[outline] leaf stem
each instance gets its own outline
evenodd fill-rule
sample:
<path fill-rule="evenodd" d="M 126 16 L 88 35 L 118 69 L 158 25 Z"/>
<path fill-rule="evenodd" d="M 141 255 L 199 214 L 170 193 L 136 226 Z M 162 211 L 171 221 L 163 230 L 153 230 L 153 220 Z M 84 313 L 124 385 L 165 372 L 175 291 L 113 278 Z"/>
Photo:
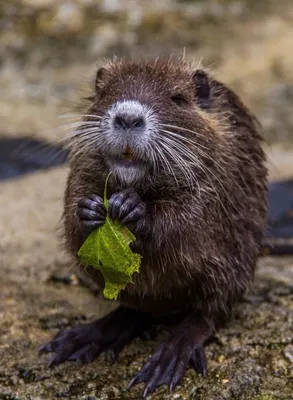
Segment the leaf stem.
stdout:
<path fill-rule="evenodd" d="M 109 178 L 112 172 L 111 170 L 107 177 L 105 182 L 104 193 L 104 204 L 108 212 L 108 207 L 107 192 L 107 187 Z"/>

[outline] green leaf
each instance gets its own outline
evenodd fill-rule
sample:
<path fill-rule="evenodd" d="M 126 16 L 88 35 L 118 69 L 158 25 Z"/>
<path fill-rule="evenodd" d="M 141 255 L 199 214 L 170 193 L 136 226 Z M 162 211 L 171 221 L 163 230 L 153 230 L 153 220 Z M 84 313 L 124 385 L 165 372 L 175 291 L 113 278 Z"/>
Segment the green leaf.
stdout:
<path fill-rule="evenodd" d="M 113 221 L 107 216 L 104 225 L 91 233 L 78 252 L 82 264 L 86 266 L 90 265 L 98 269 L 102 272 L 105 282 L 105 287 L 103 293 L 106 298 L 112 299 L 116 299 L 120 291 L 125 288 L 128 283 L 132 283 L 132 276 L 134 272 L 139 272 L 141 257 L 140 255 L 132 252 L 129 247 L 130 243 L 136 240 L 136 237 L 124 226 L 117 221 Z M 106 197 L 106 191 L 109 174 L 105 182 L 104 200 L 105 207 L 108 209 L 108 201 Z"/>

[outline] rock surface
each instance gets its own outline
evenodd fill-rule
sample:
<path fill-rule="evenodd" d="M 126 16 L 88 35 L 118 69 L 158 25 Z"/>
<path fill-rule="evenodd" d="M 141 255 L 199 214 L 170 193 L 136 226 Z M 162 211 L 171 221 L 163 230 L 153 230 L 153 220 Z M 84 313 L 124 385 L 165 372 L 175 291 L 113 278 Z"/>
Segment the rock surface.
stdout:
<path fill-rule="evenodd" d="M 4 267 L 11 267 L 10 272 L 1 265 L 0 317 L 1 321 L 0 356 L 0 399 L 85 399 L 89 400 L 100 399 L 140 399 L 141 387 L 134 387 L 130 392 L 126 391 L 127 383 L 164 337 L 165 332 L 159 332 L 156 338 L 148 341 L 137 340 L 121 352 L 118 362 L 113 364 L 105 354 L 89 365 L 66 363 L 51 370 L 47 369 L 48 355 L 38 356 L 37 351 L 40 344 L 50 339 L 59 329 L 78 324 L 105 314 L 110 305 L 97 299 L 88 289 L 76 284 L 75 280 L 62 282 L 51 278 L 70 274 L 70 266 L 63 260 L 56 259 L 57 247 L 54 243 L 54 227 L 47 228 L 46 240 L 40 240 L 37 244 L 33 238 L 36 227 L 34 222 L 27 229 L 26 235 L 27 243 L 25 250 L 31 257 L 22 257 L 22 250 L 18 249 L 19 263 L 14 266 L 16 249 L 6 249 L 7 257 Z M 276 259 L 264 257 L 258 265 L 255 288 L 235 309 L 234 316 L 226 328 L 219 332 L 215 339 L 207 348 L 207 355 L 209 362 L 209 372 L 206 378 L 197 375 L 190 369 L 180 387 L 172 395 L 164 388 L 160 388 L 152 398 L 156 399 L 263 400 L 277 399 L 288 400 L 293 398 L 293 258 Z M 51 173 L 46 176 L 42 173 L 34 177 L 34 185 L 44 180 L 50 180 Z M 47 204 L 46 213 L 54 215 L 54 204 Z M 21 243 L 21 239 L 11 236 L 9 244 Z M 35 203 L 40 215 L 44 213 Z M 21 188 L 21 181 L 14 186 Z"/>

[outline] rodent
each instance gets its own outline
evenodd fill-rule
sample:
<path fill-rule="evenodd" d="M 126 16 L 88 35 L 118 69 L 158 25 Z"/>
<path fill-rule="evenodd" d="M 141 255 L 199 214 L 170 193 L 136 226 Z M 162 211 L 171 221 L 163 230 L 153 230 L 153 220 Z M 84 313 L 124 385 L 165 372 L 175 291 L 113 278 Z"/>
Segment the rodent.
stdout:
<path fill-rule="evenodd" d="M 142 262 L 139 273 L 134 275 L 134 284 L 129 284 L 119 297 L 120 307 L 103 319 L 62 333 L 50 343 L 42 346 L 42 350 L 56 352 L 49 365 L 54 365 L 66 360 L 90 361 L 107 349 L 119 351 L 122 347 L 160 317 L 175 315 L 180 319 L 178 325 L 129 384 L 145 382 L 144 398 L 162 384 L 168 384 L 171 390 L 180 382 L 189 363 L 200 373 L 206 374 L 207 366 L 203 345 L 230 314 L 233 306 L 251 284 L 264 233 L 267 209 L 266 197 L 267 177 L 260 124 L 235 93 L 205 70 L 180 59 L 159 59 L 155 60 L 124 60 L 109 62 L 97 70 L 94 92 L 89 107 L 71 141 L 70 171 L 67 183 L 63 221 L 66 249 L 79 263 L 76 253 L 89 233 L 104 223 L 106 214 L 102 201 L 106 176 L 112 171 L 108 185 L 110 217 L 127 225 L 137 235 L 132 250 L 142 255 Z M 93 269 L 89 272 L 94 280 L 103 286 L 103 279 L 99 272 Z"/>

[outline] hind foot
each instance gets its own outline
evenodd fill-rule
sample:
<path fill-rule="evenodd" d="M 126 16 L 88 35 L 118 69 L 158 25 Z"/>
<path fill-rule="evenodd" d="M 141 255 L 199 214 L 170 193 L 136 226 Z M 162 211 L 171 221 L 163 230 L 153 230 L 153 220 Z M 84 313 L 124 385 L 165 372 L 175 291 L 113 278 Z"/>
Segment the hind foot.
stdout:
<path fill-rule="evenodd" d="M 119 308 L 107 316 L 94 322 L 73 328 L 69 330 L 60 331 L 54 339 L 48 343 L 40 346 L 40 352 L 52 352 L 54 355 L 49 362 L 48 366 L 51 367 L 66 361 L 79 361 L 85 363 L 93 361 L 101 353 L 105 351 L 111 351 L 116 357 L 126 344 L 136 337 L 140 336 L 151 324 L 151 317 L 147 314 L 134 310 L 123 307 Z"/>
<path fill-rule="evenodd" d="M 206 375 L 207 369 L 207 363 L 203 347 L 204 342 L 209 339 L 212 333 L 212 328 L 205 320 L 198 315 L 191 315 L 178 326 L 165 343 L 161 344 L 154 354 L 131 381 L 128 386 L 129 389 L 135 384 L 146 382 L 143 394 L 144 399 L 153 392 L 158 387 L 162 385 L 168 385 L 171 392 L 179 384 L 182 379 L 189 364 L 199 373 Z"/>

